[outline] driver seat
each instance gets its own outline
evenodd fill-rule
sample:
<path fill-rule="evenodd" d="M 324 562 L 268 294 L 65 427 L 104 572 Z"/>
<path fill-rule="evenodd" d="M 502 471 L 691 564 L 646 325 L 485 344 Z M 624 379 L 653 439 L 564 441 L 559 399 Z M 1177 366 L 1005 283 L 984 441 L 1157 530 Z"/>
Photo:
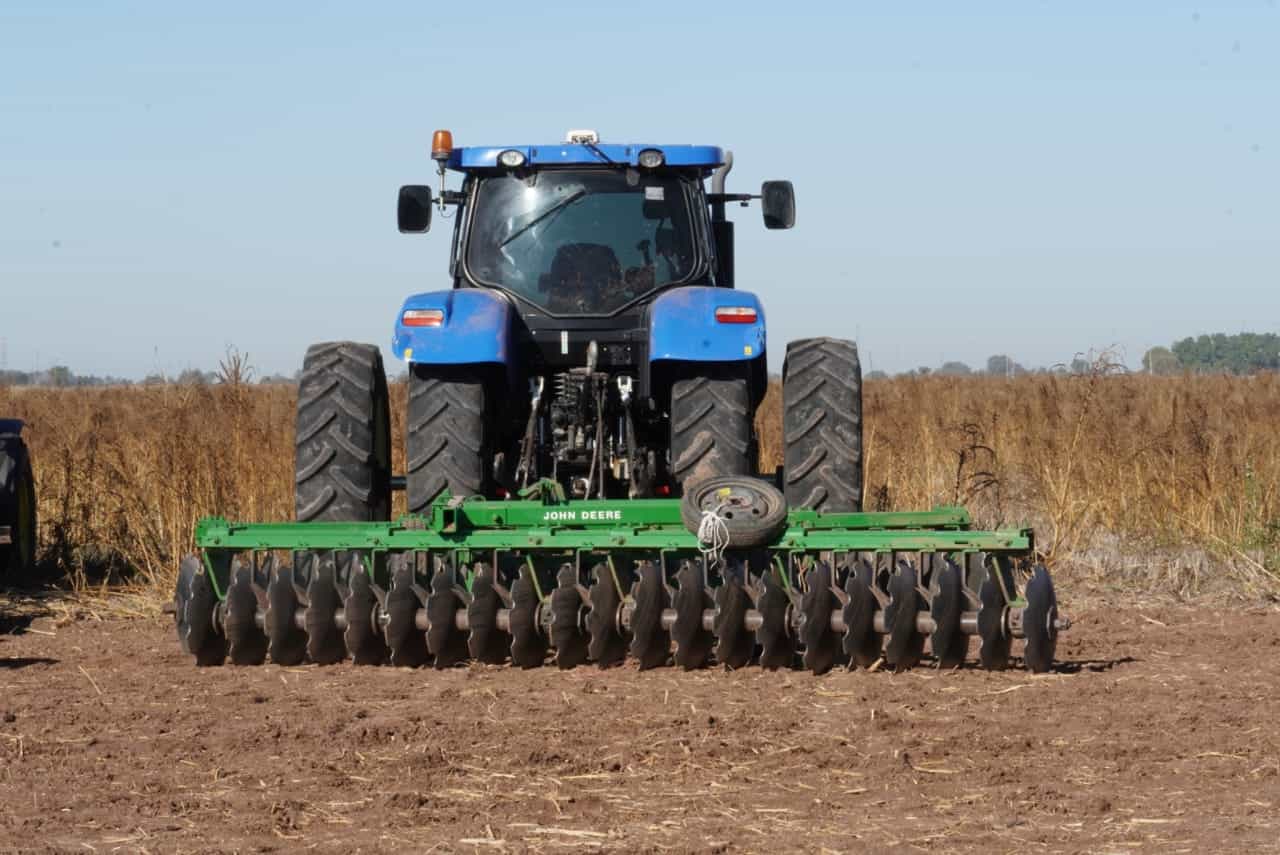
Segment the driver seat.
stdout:
<path fill-rule="evenodd" d="M 620 262 L 610 246 L 592 243 L 569 243 L 558 248 L 547 273 L 541 275 L 539 279 L 539 290 L 543 292 L 553 292 L 566 285 L 590 285 L 601 288 L 610 283 L 620 282 L 622 278 Z"/>

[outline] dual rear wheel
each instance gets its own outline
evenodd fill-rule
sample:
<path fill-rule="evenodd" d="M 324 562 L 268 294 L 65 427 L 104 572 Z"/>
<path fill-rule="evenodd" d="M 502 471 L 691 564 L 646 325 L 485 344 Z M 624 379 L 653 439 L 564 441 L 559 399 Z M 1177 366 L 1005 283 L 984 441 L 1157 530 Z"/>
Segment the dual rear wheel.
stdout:
<path fill-rule="evenodd" d="M 863 481 L 862 384 L 860 363 L 855 342 L 831 338 L 811 338 L 788 344 L 782 376 L 784 461 L 782 477 L 786 506 L 834 512 L 854 512 L 862 510 Z M 673 384 L 671 408 L 671 453 L 673 474 L 678 482 L 687 486 L 716 476 L 753 475 L 755 468 L 749 377 L 733 364 L 723 367 L 702 370 Z"/>
<path fill-rule="evenodd" d="M 330 342 L 313 345 L 307 352 L 300 381 L 295 444 L 295 517 L 300 521 L 374 521 L 391 519 L 391 445 L 388 389 L 380 350 L 376 346 L 349 342 Z M 472 367 L 411 365 L 406 428 L 406 486 L 409 512 L 421 514 L 446 487 L 454 495 L 485 495 L 488 487 L 487 468 L 492 406 L 484 374 Z"/>
<path fill-rule="evenodd" d="M 391 487 L 389 402 L 381 354 L 377 346 L 345 342 L 312 345 L 305 358 L 299 392 L 296 444 L 296 519 L 362 521 L 389 519 Z M 861 373 L 855 344 L 840 339 L 816 338 L 790 343 L 783 369 L 784 492 L 788 506 L 830 511 L 861 510 L 862 482 Z M 486 373 L 472 366 L 431 366 L 416 364 L 410 368 L 406 428 L 406 486 L 409 512 L 422 514 L 445 488 L 456 496 L 490 494 L 496 400 Z M 716 476 L 751 476 L 756 468 L 751 379 L 745 366 L 730 363 L 688 367 L 672 384 L 670 410 L 670 466 L 674 481 L 690 486 Z"/>

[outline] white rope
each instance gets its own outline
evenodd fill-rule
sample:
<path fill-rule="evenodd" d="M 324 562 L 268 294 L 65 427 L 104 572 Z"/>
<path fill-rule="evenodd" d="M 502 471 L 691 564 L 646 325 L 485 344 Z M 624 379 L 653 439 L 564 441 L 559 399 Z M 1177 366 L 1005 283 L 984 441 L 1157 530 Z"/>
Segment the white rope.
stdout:
<path fill-rule="evenodd" d="M 723 502 L 711 509 L 702 511 L 697 533 L 699 547 L 707 566 L 713 566 L 720 563 L 723 559 L 723 554 L 729 544 L 729 533 L 725 518 L 719 515 L 725 506 Z"/>

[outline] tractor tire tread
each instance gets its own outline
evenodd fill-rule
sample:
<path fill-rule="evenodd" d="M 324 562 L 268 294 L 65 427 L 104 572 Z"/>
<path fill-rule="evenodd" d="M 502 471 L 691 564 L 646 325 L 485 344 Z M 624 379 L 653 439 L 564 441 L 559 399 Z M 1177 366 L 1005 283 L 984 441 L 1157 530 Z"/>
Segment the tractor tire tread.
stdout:
<path fill-rule="evenodd" d="M 423 513 L 446 488 L 455 496 L 484 495 L 486 487 L 488 391 L 480 370 L 453 367 L 443 370 L 431 366 L 413 365 L 410 372 L 406 449 L 408 509 L 412 513 Z"/>
<path fill-rule="evenodd" d="M 683 485 L 719 475 L 747 475 L 751 469 L 752 420 L 749 378 L 742 367 L 731 365 L 693 369 L 700 373 L 676 380 L 672 387 L 670 408 L 672 477 Z"/>
<path fill-rule="evenodd" d="M 295 442 L 295 516 L 300 521 L 366 521 L 390 518 L 390 453 L 388 392 L 380 351 L 376 346 L 351 342 L 325 342 L 308 348 L 299 385 Z"/>
<path fill-rule="evenodd" d="M 814 338 L 794 342 L 788 345 L 783 374 L 784 483 L 788 507 L 837 512 L 861 511 L 863 484 L 863 457 L 861 372 L 856 345 L 851 341 L 829 338 Z"/>

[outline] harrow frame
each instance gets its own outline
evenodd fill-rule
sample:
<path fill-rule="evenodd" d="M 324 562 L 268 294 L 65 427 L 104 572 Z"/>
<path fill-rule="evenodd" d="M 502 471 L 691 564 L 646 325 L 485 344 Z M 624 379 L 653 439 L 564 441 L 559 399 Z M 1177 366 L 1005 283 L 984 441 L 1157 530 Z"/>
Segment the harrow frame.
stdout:
<path fill-rule="evenodd" d="M 366 553 L 370 559 L 394 552 L 423 552 L 448 556 L 461 565 L 502 554 L 578 554 L 656 553 L 662 556 L 700 553 L 701 544 L 681 521 L 678 499 L 546 501 L 542 503 L 476 499 L 454 500 L 446 496 L 433 505 L 431 515 L 408 515 L 391 522 L 234 523 L 220 517 L 204 518 L 196 526 L 195 541 L 219 599 L 223 598 L 232 560 L 238 553 L 269 551 L 336 551 Z M 975 531 L 968 512 L 958 507 L 940 507 L 927 512 L 823 513 L 807 510 L 790 510 L 786 530 L 767 551 L 797 558 L 822 552 L 982 553 L 1027 556 L 1035 550 L 1033 530 Z M 365 561 L 367 572 L 375 562 Z"/>

